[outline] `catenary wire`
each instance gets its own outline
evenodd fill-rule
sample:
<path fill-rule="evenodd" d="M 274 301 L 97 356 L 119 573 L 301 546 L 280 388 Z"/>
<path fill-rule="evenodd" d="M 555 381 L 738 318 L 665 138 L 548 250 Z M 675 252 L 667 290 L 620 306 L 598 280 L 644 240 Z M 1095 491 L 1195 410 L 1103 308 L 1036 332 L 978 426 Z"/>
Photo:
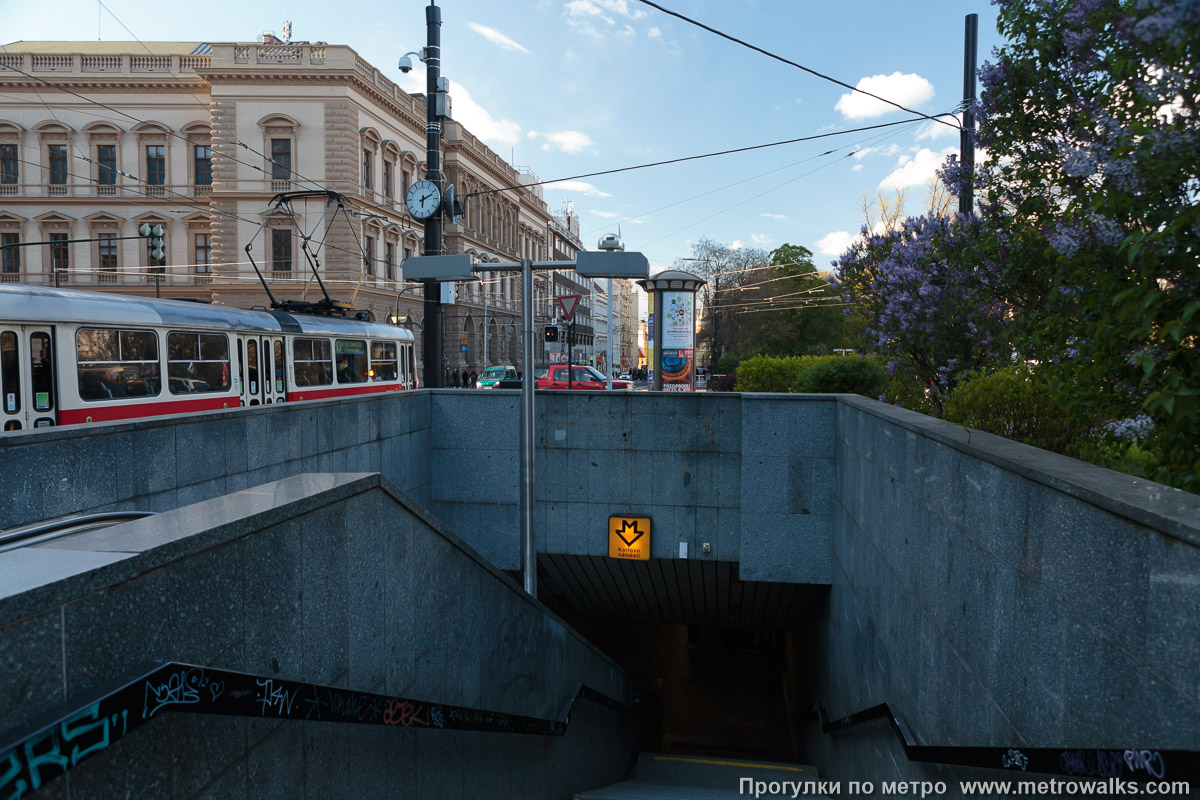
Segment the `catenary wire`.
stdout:
<path fill-rule="evenodd" d="M 862 89 L 856 87 L 742 40 L 677 12 L 668 9 L 650 0 L 637 0 L 648 6 L 738 44 L 842 87 L 868 96 L 899 109 L 948 126 L 961 131 L 961 126 L 952 124 L 940 118 L 947 115 L 927 115 Z"/>
<path fill-rule="evenodd" d="M 818 134 L 762 144 L 641 164 L 577 175 L 516 185 L 495 188 L 464 194 L 463 199 L 499 192 L 527 188 L 532 186 L 545 185 L 642 169 L 757 150 L 808 141 L 913 123 L 920 120 L 907 119 L 898 121 Z"/>

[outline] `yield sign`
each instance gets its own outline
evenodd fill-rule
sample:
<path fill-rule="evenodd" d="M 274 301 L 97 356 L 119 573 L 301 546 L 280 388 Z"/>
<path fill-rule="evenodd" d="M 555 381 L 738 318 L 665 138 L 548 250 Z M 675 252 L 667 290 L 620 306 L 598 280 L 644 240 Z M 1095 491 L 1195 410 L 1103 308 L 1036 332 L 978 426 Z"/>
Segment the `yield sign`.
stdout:
<path fill-rule="evenodd" d="M 574 294 L 570 295 L 560 295 L 557 299 L 564 313 L 564 318 L 570 321 L 582 295 Z"/>

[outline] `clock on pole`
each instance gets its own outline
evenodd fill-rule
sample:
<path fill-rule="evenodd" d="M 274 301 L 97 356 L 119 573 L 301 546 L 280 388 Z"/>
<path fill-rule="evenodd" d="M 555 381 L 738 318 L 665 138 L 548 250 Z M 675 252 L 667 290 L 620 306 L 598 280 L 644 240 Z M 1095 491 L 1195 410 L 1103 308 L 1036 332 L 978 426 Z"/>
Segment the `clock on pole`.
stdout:
<path fill-rule="evenodd" d="M 428 180 L 421 180 L 412 184 L 406 196 L 405 201 L 410 214 L 418 219 L 427 219 L 433 216 L 438 210 L 441 203 L 441 193 L 436 184 Z"/>

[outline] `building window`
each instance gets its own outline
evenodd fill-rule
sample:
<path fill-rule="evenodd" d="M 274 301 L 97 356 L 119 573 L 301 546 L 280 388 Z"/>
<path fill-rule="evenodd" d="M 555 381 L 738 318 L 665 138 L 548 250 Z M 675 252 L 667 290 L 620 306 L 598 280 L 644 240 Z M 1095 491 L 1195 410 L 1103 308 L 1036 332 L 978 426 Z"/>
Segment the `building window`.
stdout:
<path fill-rule="evenodd" d="M 292 238 L 290 229 L 272 229 L 272 271 L 292 271 Z"/>
<path fill-rule="evenodd" d="M 103 186 L 111 186 L 116 184 L 116 145 L 98 145 L 97 150 L 97 162 L 98 166 L 97 183 Z"/>
<path fill-rule="evenodd" d="M 389 242 L 385 244 L 385 267 L 386 271 L 385 278 L 389 280 L 395 280 L 395 274 L 394 258 L 395 250 L 395 245 Z"/>
<path fill-rule="evenodd" d="M 365 244 L 364 264 L 365 270 L 368 275 L 374 275 L 375 271 L 374 266 L 375 244 L 376 240 L 372 237 L 366 237 Z"/>
<path fill-rule="evenodd" d="M 147 145 L 146 150 L 146 183 L 151 186 L 162 186 L 166 185 L 165 176 L 165 145 Z"/>
<path fill-rule="evenodd" d="M 20 236 L 16 233 L 4 233 L 0 235 L 0 244 L 5 246 L 2 252 L 3 273 L 16 273 L 20 272 L 20 248 L 15 246 L 20 243 Z"/>
<path fill-rule="evenodd" d="M 67 145 L 49 145 L 49 183 L 53 185 L 65 185 L 67 182 Z"/>
<path fill-rule="evenodd" d="M 50 233 L 49 238 L 51 243 L 49 247 L 51 264 L 53 270 L 57 273 L 66 273 L 69 269 L 70 265 L 69 260 L 69 245 L 67 244 L 68 234 L 64 233 Z"/>
<path fill-rule="evenodd" d="M 369 190 L 373 188 L 373 152 L 368 149 L 364 149 L 362 159 L 362 182 L 364 187 Z"/>
<path fill-rule="evenodd" d="M 13 144 L 0 145 L 0 184 L 14 184 L 18 183 L 19 175 L 19 162 L 17 156 L 17 145 Z"/>
<path fill-rule="evenodd" d="M 390 199 L 394 199 L 393 184 L 393 177 L 394 165 L 385 159 L 383 166 L 383 192 L 386 198 Z"/>
<path fill-rule="evenodd" d="M 102 270 L 115 271 L 118 265 L 117 256 L 117 246 L 115 234 L 111 233 L 100 233 L 98 236 L 99 256 L 99 265 Z"/>
<path fill-rule="evenodd" d="M 196 271 L 199 273 L 209 273 L 212 271 L 211 264 L 211 247 L 210 234 L 206 233 L 202 234 L 196 234 L 194 239 L 195 245 L 195 255 Z"/>
<path fill-rule="evenodd" d="M 272 170 L 272 180 L 290 180 L 292 167 L 292 143 L 290 139 L 272 138 L 271 142 Z"/>
<path fill-rule="evenodd" d="M 210 145 L 194 145 L 194 182 L 196 186 L 210 186 L 212 183 L 212 150 Z"/>

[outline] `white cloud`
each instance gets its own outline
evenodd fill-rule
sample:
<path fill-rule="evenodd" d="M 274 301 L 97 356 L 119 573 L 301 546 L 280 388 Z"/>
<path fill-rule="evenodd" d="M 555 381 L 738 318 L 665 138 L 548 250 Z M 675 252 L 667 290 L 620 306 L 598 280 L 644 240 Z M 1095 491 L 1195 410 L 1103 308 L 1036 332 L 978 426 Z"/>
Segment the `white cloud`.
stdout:
<path fill-rule="evenodd" d="M 657 27 L 652 27 L 648 29 L 647 34 L 649 38 L 662 40 L 663 36 L 661 30 Z"/>
<path fill-rule="evenodd" d="M 735 240 L 728 246 L 732 250 L 739 250 L 741 249 L 746 245 L 740 240 Z"/>
<path fill-rule="evenodd" d="M 830 256 L 839 256 L 846 251 L 857 236 L 845 231 L 835 231 L 828 234 L 817 242 L 817 247 L 821 253 Z"/>
<path fill-rule="evenodd" d="M 451 84 L 451 91 L 453 98 L 453 118 L 464 126 L 474 135 L 488 144 L 510 146 L 516 144 L 520 137 L 521 127 L 516 123 L 507 119 L 496 119 L 473 99 L 468 91 L 462 84 L 456 82 Z M 399 75 L 398 85 L 407 92 L 415 94 L 424 94 L 426 90 L 426 74 L 423 68 L 414 68 L 410 73 Z"/>
<path fill-rule="evenodd" d="M 649 218 L 645 216 L 640 216 L 633 218 L 629 218 L 623 221 L 632 224 L 636 224 L 640 225 L 648 222 Z"/>
<path fill-rule="evenodd" d="M 934 96 L 934 88 L 929 81 L 915 73 L 905 74 L 897 72 L 888 75 L 875 75 L 862 78 L 857 84 L 856 89 L 869 92 L 905 106 L 916 106 L 927 101 Z M 834 107 L 846 118 L 852 120 L 861 120 L 880 116 L 897 109 L 892 106 L 861 93 L 861 91 L 843 94 Z"/>
<path fill-rule="evenodd" d="M 541 148 L 545 151 L 557 149 L 569 154 L 575 155 L 586 149 L 594 146 L 595 142 L 583 132 L 567 130 L 556 132 L 546 132 L 530 131 L 527 137 L 531 139 L 540 137 L 546 139 Z"/>
<path fill-rule="evenodd" d="M 611 194 L 599 190 L 593 185 L 586 182 L 574 180 L 561 181 L 545 184 L 545 188 L 577 193 L 588 196 L 601 197 L 611 197 Z"/>
<path fill-rule="evenodd" d="M 593 209 L 587 212 L 595 216 L 608 219 L 609 218 L 613 218 L 618 216 L 618 212 L 601 211 Z"/>
<path fill-rule="evenodd" d="M 789 218 L 786 215 L 782 214 L 766 213 L 762 213 L 761 216 L 767 218 L 781 220 L 785 220 Z"/>
<path fill-rule="evenodd" d="M 857 164 L 852 167 L 852 171 L 858 172 L 863 170 L 863 165 L 861 164 Z"/>
<path fill-rule="evenodd" d="M 798 104 L 802 103 L 802 99 L 800 98 L 795 98 L 795 102 Z"/>
<path fill-rule="evenodd" d="M 900 189 L 916 185 L 923 185 L 935 176 L 935 172 L 942 164 L 948 153 L 955 152 L 955 148 L 950 147 L 937 152 L 923 147 L 913 156 L 905 155 L 901 156 L 892 172 L 879 183 L 878 189 Z"/>
<path fill-rule="evenodd" d="M 628 0 L 571 0 L 563 5 L 563 12 L 571 26 L 584 33 L 596 36 L 608 36 L 614 32 L 609 29 L 617 24 L 616 17 L 623 17 L 629 20 L 637 20 L 647 16 L 644 11 L 630 6 Z M 632 27 L 626 24 L 622 29 L 615 32 L 619 35 L 627 36 L 635 33 Z"/>
<path fill-rule="evenodd" d="M 923 125 L 914 138 L 918 141 L 927 139 L 935 141 L 940 139 L 954 137 L 956 140 L 959 136 L 959 131 L 947 124 L 943 124 L 939 122 L 931 121 Z M 952 118 L 943 118 L 947 123 L 960 124 L 961 120 L 960 115 L 956 115 Z"/>
<path fill-rule="evenodd" d="M 773 238 L 765 234 L 752 234 L 751 238 L 754 243 L 761 245 L 766 245 L 773 242 Z"/>
<path fill-rule="evenodd" d="M 513 50 L 528 54 L 529 50 L 504 34 L 492 28 L 484 26 L 473 21 L 467 23 L 468 27 L 481 35 L 489 41 L 503 49 Z"/>

